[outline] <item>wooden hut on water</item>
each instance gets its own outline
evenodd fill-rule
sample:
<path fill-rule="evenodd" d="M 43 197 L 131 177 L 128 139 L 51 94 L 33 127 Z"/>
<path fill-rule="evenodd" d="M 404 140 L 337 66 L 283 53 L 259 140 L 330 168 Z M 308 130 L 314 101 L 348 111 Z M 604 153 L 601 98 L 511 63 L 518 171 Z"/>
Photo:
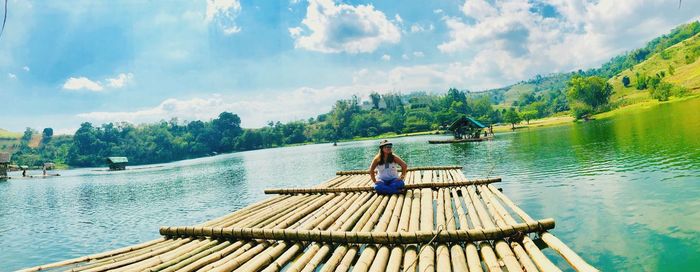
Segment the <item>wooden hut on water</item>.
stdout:
<path fill-rule="evenodd" d="M 5 152 L 1 152 L 3 153 L 0 153 L 0 179 L 6 179 L 10 161 L 11 155 L 11 154 Z"/>
<path fill-rule="evenodd" d="M 109 170 L 114 171 L 121 170 L 125 170 L 127 163 L 128 165 L 128 161 L 127 157 L 107 157 L 107 162 L 109 166 Z"/>
<path fill-rule="evenodd" d="M 493 137 L 492 131 L 488 137 L 488 133 L 482 133 L 487 127 L 478 121 L 470 117 L 462 115 L 457 119 L 447 128 L 453 135 L 455 139 L 445 140 L 429 140 L 430 144 L 445 143 L 470 142 L 487 140 Z"/>
<path fill-rule="evenodd" d="M 246 271 L 418 271 L 422 272 L 463 271 L 479 272 L 486 271 L 598 271 L 549 231 L 555 224 L 552 218 L 537 220 L 532 218 L 494 185 L 501 178 L 479 179 L 467 179 L 458 166 L 435 166 L 408 169 L 404 194 L 379 195 L 372 188 L 369 174 L 366 170 L 338 172 L 335 178 L 312 188 L 303 188 L 266 190 L 272 197 L 221 217 L 192 226 L 161 227 L 159 231 L 162 237 L 144 243 L 106 252 L 26 269 L 21 271 L 35 271 L 53 269 L 76 271 Z M 545 254 L 547 246 L 552 249 Z"/>

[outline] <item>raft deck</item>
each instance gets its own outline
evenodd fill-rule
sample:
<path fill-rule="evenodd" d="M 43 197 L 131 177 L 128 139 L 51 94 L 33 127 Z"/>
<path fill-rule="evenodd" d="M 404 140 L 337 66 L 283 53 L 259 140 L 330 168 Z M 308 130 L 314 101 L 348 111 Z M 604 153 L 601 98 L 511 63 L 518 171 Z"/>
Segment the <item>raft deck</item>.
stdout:
<path fill-rule="evenodd" d="M 559 271 L 572 268 L 579 271 L 597 271 L 547 230 L 554 227 L 554 219 L 534 220 L 493 185 L 500 178 L 467 180 L 458 167 L 425 167 L 408 169 L 405 194 L 385 196 L 376 194 L 372 189 L 367 171 L 350 171 L 338 172 L 336 177 L 316 187 L 304 189 L 268 189 L 265 193 L 277 195 L 222 217 L 195 226 L 163 227 L 159 230 L 163 237 L 146 243 L 98 254 L 26 269 L 23 271 L 54 270 L 92 271 L 280 271 L 431 271 Z M 570 267 L 557 267 L 535 242 L 538 240 L 555 251 L 554 258 L 564 258 Z"/>

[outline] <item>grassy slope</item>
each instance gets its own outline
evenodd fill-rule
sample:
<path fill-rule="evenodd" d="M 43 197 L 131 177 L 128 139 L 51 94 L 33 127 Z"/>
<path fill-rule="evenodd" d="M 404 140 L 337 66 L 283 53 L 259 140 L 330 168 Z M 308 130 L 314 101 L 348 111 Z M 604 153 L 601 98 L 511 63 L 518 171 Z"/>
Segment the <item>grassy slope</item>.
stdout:
<path fill-rule="evenodd" d="M 19 142 L 19 138 L 23 135 L 20 133 L 13 132 L 3 129 L 0 128 L 0 152 L 9 152 L 13 151 L 11 150 L 13 145 L 18 145 L 20 141 Z"/>
<path fill-rule="evenodd" d="M 685 87 L 694 94 L 700 93 L 700 56 L 692 64 L 686 64 L 685 57 L 694 50 L 700 51 L 700 33 L 664 50 L 667 56 L 671 56 L 667 59 L 662 58 L 660 53 L 654 54 L 648 59 L 636 65 L 631 69 L 627 69 L 607 81 L 613 86 L 614 92 L 611 101 L 617 105 L 624 106 L 640 103 L 651 99 L 648 90 L 637 90 L 635 86 L 637 78 L 636 73 L 644 74 L 648 76 L 653 76 L 663 71 L 667 74 L 662 81 L 668 82 Z M 631 82 L 628 87 L 624 87 L 621 81 L 624 76 L 628 76 Z M 674 76 L 669 74 L 669 65 L 673 66 L 675 70 Z"/>

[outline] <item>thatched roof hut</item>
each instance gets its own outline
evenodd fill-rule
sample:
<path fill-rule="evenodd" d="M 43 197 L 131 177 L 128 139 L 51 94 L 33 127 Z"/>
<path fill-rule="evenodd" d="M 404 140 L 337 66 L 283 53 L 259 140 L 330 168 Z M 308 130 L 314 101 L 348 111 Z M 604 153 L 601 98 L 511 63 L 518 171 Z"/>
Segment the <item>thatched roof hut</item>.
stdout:
<path fill-rule="evenodd" d="M 128 165 L 128 161 L 127 157 L 108 157 L 107 160 L 108 166 L 109 164 L 109 169 L 114 171 L 119 170 L 125 170 L 127 163 Z"/>
<path fill-rule="evenodd" d="M 462 115 L 451 124 L 447 129 L 452 132 L 455 138 L 455 139 L 474 138 L 479 138 L 482 130 L 487 127 L 473 118 Z"/>
<path fill-rule="evenodd" d="M 4 152 L 0 153 L 0 179 L 3 179 L 7 177 L 7 174 L 8 166 L 10 162 L 11 154 L 9 153 Z"/>

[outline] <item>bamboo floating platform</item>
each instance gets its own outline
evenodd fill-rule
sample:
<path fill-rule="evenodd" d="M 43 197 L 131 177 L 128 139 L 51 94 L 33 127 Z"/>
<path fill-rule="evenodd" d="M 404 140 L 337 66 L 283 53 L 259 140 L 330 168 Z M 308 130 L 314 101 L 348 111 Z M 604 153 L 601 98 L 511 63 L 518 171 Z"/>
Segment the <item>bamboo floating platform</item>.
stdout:
<path fill-rule="evenodd" d="M 136 245 L 102 253 L 25 269 L 21 271 L 57 270 L 68 271 L 334 271 L 559 271 L 566 268 L 581 271 L 598 271 L 547 230 L 554 228 L 554 219 L 534 220 L 493 185 L 498 179 L 467 180 L 458 167 L 422 167 L 408 170 L 405 193 L 396 195 L 380 195 L 366 189 L 371 182 L 367 171 L 342 171 L 334 178 L 314 188 L 266 190 L 276 195 L 232 213 L 194 226 L 174 227 L 161 227 L 162 238 Z M 534 241 L 538 241 L 549 249 L 541 249 Z M 544 255 L 543 250 L 551 250 L 552 254 Z"/>
<path fill-rule="evenodd" d="M 490 135 L 490 136 L 475 138 L 456 139 L 438 140 L 428 140 L 429 145 L 430 144 L 443 144 L 451 143 L 472 142 L 478 142 L 488 140 L 492 140 L 494 135 Z"/>

